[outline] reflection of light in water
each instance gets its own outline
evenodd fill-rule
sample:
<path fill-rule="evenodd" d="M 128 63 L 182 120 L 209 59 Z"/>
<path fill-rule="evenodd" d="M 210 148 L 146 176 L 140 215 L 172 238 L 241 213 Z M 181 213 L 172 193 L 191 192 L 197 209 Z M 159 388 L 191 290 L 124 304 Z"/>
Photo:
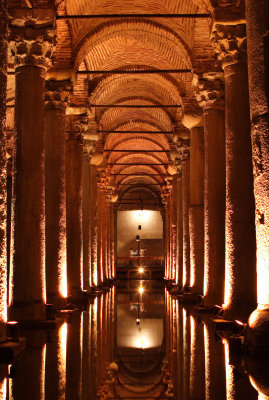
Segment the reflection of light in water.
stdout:
<path fill-rule="evenodd" d="M 43 347 L 42 351 L 41 368 L 41 372 L 40 370 L 41 375 L 40 380 L 40 400 L 45 400 L 45 374 L 46 356 L 46 343 Z"/>
<path fill-rule="evenodd" d="M 210 384 L 210 361 L 211 363 L 210 355 L 209 336 L 208 328 L 205 324 L 204 327 L 204 339 L 205 359 L 205 380 L 206 384 L 205 387 L 205 391 L 206 399 L 210 398 L 209 397 L 210 391 L 209 392 Z"/>
<path fill-rule="evenodd" d="M 139 327 L 137 335 L 135 339 L 135 343 L 134 347 L 143 349 L 150 348 L 152 345 L 151 341 L 148 335 L 145 335 L 145 333 L 142 333 L 142 329 L 140 328 Z"/>
<path fill-rule="evenodd" d="M 63 323 L 59 330 L 58 347 L 58 356 L 57 354 L 58 362 L 58 383 L 59 395 L 58 400 L 63 400 L 65 399 L 66 379 L 66 360 L 67 338 L 67 323 Z"/>
<path fill-rule="evenodd" d="M 224 342 L 225 350 L 225 358 L 226 378 L 226 399 L 229 400 L 233 400 L 235 396 L 235 383 L 233 371 L 233 366 L 231 365 L 229 365 L 229 344 L 227 340 L 225 339 L 222 341 Z"/>
<path fill-rule="evenodd" d="M 195 376 L 194 378 L 195 364 L 195 352 L 197 351 L 196 346 L 196 336 L 195 321 L 192 315 L 190 319 L 191 327 L 191 358 L 190 365 L 191 363 L 190 372 L 190 387 L 193 391 L 194 389 L 194 382 Z"/>
<path fill-rule="evenodd" d="M 269 396 L 266 395 L 259 392 L 258 388 L 254 379 L 249 375 L 249 380 L 254 389 L 259 393 L 258 400 L 268 400 L 269 398 Z"/>
<path fill-rule="evenodd" d="M 7 393 L 6 387 L 7 389 L 7 379 L 5 378 L 0 384 L 0 400 L 6 400 L 6 393 L 7 395 L 6 391 Z"/>

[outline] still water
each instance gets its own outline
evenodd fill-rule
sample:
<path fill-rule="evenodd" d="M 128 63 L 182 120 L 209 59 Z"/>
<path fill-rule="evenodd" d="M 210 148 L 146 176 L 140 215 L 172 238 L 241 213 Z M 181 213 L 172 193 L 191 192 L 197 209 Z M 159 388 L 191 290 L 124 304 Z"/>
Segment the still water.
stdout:
<path fill-rule="evenodd" d="M 252 387 L 262 385 L 262 392 L 268 390 L 268 364 L 261 365 L 252 360 L 240 356 L 229 349 L 228 341 L 216 334 L 211 327 L 209 322 L 186 310 L 166 290 L 151 293 L 127 292 L 114 288 L 107 292 L 99 295 L 83 310 L 75 310 L 62 313 L 55 327 L 41 330 L 23 330 L 27 343 L 27 348 L 8 369 L 8 376 L 1 382 L 0 393 L 0 400 L 55 400 L 138 399 L 213 400 L 260 400 L 269 398 Z"/>

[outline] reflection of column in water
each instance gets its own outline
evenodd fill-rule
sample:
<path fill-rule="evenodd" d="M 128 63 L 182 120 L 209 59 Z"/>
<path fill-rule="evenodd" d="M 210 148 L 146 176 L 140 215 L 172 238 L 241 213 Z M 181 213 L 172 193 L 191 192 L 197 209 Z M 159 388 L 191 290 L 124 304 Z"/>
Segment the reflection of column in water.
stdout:
<path fill-rule="evenodd" d="M 205 345 L 205 366 L 206 400 L 226 400 L 225 368 L 224 344 L 220 341 L 217 342 L 213 332 L 209 330 L 208 326 L 204 325 Z"/>
<path fill-rule="evenodd" d="M 249 381 L 248 376 L 244 372 L 241 365 L 236 366 L 229 364 L 229 345 L 227 340 L 224 341 L 225 349 L 225 354 L 226 376 L 226 382 L 227 400 L 240 400 L 244 399 L 251 400 L 258 400 L 258 393 L 254 390 Z"/>
<path fill-rule="evenodd" d="M 176 354 L 177 358 L 177 372 L 175 389 L 176 393 L 175 400 L 182 400 L 183 398 L 183 391 L 184 387 L 183 382 L 183 376 L 184 366 L 183 362 L 184 358 L 183 339 L 183 310 L 182 305 L 181 307 L 177 301 L 176 317 L 177 325 L 177 350 Z"/>
<path fill-rule="evenodd" d="M 89 396 L 90 388 L 90 353 L 91 347 L 90 349 L 91 343 L 91 307 L 89 307 L 89 311 L 83 313 L 83 317 L 82 332 L 83 335 L 82 340 L 82 396 L 81 400 L 88 400 Z"/>
<path fill-rule="evenodd" d="M 77 400 L 81 398 L 81 391 L 80 393 L 81 385 L 81 336 L 80 332 L 81 326 L 81 315 L 82 314 L 78 313 L 71 316 L 70 324 L 68 324 L 67 345 L 66 371 L 66 400 Z"/>
<path fill-rule="evenodd" d="M 15 361 L 13 365 L 14 377 L 12 380 L 10 399 L 18 400 L 33 399 L 44 400 L 44 390 L 45 368 L 45 332 L 35 330 L 30 332 L 29 337 L 27 337 L 27 350 L 20 355 Z"/>
<path fill-rule="evenodd" d="M 184 361 L 183 363 L 184 367 L 183 376 L 184 396 L 184 400 L 188 400 L 190 397 L 190 389 L 189 385 L 190 381 L 190 318 L 187 314 L 186 310 L 184 308 L 183 311 L 183 343 Z"/>
<path fill-rule="evenodd" d="M 91 341 L 90 362 L 90 387 L 89 400 L 95 400 L 96 398 L 96 391 L 97 383 L 96 385 L 97 374 L 96 376 L 97 370 L 97 318 L 98 304 L 98 300 L 99 299 L 95 298 L 94 303 L 91 307 L 92 311 L 91 312 Z"/>
<path fill-rule="evenodd" d="M 174 388 L 174 396 L 176 399 L 178 391 L 177 372 L 177 317 L 176 313 L 177 309 L 177 300 L 172 299 L 172 306 L 171 310 L 172 314 L 171 323 L 172 332 L 171 339 L 172 337 L 171 344 L 171 356 L 172 354 L 171 360 L 171 364 L 172 380 Z"/>
<path fill-rule="evenodd" d="M 46 355 L 45 376 L 45 400 L 65 400 L 66 380 L 66 352 L 67 330 L 67 323 L 63 323 L 57 331 L 51 331 L 46 345 L 46 350 L 45 357 Z"/>
<path fill-rule="evenodd" d="M 203 324 L 199 322 L 191 316 L 191 348 L 190 383 L 190 398 L 197 400 L 203 400 L 205 397 L 205 376 L 204 353 L 204 331 Z"/>

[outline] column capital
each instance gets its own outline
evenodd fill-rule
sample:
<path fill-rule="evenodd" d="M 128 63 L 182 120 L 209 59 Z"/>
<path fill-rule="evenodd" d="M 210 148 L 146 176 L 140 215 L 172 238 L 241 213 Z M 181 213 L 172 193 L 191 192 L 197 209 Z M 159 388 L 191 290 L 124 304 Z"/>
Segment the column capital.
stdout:
<path fill-rule="evenodd" d="M 224 95 L 225 91 L 224 82 L 224 76 L 223 72 L 210 72 L 197 75 L 199 74 L 194 74 L 193 82 L 196 98 L 198 103 L 204 110 L 209 109 L 219 109 L 224 110 Z"/>
<path fill-rule="evenodd" d="M 45 82 L 45 103 L 48 108 L 58 108 L 65 109 L 68 103 L 70 95 L 72 88 L 72 84 L 71 80 L 61 80 L 61 81 L 54 79 L 50 79 Z"/>
<path fill-rule="evenodd" d="M 46 28 L 37 28 L 33 26 L 21 27 L 10 27 L 9 43 L 11 55 L 14 61 L 15 69 L 24 66 L 35 66 L 40 67 L 46 70 L 52 65 L 52 57 L 56 43 L 56 32 L 52 27 Z"/>
<path fill-rule="evenodd" d="M 215 50 L 217 57 L 221 62 L 223 69 L 229 65 L 240 63 L 247 63 L 247 50 L 246 27 L 246 23 L 232 24 L 223 24 L 215 23 L 211 36 L 211 41 Z"/>

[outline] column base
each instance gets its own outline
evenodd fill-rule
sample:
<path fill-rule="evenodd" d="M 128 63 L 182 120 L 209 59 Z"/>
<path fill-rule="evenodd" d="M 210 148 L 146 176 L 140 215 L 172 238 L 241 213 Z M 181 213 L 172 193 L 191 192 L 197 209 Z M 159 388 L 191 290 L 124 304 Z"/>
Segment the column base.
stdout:
<path fill-rule="evenodd" d="M 257 308 L 250 316 L 248 321 L 247 336 L 247 341 L 251 348 L 263 348 L 269 355 L 269 305 L 268 308 Z"/>
<path fill-rule="evenodd" d="M 22 321 L 30 321 L 45 320 L 46 318 L 46 305 L 41 301 L 35 301 L 37 302 L 21 303 L 14 303 L 10 306 L 9 310 L 8 315 L 9 320 Z"/>

